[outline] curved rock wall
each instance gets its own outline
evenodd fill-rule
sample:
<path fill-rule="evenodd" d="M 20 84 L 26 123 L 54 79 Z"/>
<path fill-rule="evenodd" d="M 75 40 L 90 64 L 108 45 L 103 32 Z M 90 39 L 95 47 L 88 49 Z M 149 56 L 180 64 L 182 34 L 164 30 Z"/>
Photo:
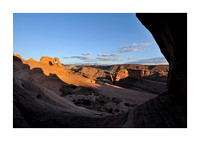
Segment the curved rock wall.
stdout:
<path fill-rule="evenodd" d="M 154 38 L 159 46 L 161 50 L 161 51 L 169 63 L 168 84 L 168 89 L 171 95 L 172 96 L 186 102 L 187 98 L 187 14 L 185 13 L 173 14 L 175 13 L 167 14 L 146 14 L 143 13 L 139 14 L 135 14 L 142 23 L 152 34 Z"/>

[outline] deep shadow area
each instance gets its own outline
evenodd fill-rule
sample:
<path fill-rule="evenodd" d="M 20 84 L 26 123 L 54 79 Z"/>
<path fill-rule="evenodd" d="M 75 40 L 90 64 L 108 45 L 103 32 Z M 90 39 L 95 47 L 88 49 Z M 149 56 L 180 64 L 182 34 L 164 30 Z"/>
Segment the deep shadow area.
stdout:
<path fill-rule="evenodd" d="M 115 73 L 114 81 L 113 85 L 114 84 L 121 87 L 131 89 L 138 91 L 146 92 L 156 94 L 161 94 L 165 92 L 167 92 L 167 81 L 168 69 L 169 69 L 167 65 L 143 65 L 130 65 L 128 66 L 124 65 L 119 67 L 122 68 L 117 70 L 119 71 Z"/>
<path fill-rule="evenodd" d="M 135 79 L 133 78 L 128 77 L 120 80 L 118 81 L 120 82 L 115 83 L 115 85 L 126 88 L 135 90 L 143 92 L 149 92 L 154 94 L 158 94 L 158 95 L 163 93 L 166 92 L 167 92 L 167 83 L 165 82 L 153 81 L 148 79 L 142 78 Z"/>
<path fill-rule="evenodd" d="M 172 101 L 179 103 L 179 107 L 180 109 L 176 109 L 177 111 L 173 114 L 175 115 L 181 111 L 182 114 L 181 120 L 185 121 L 184 122 L 183 127 L 187 127 L 187 13 L 152 13 L 150 14 L 146 13 L 138 13 L 136 15 L 141 22 L 152 34 L 157 43 L 158 44 L 161 51 L 169 63 L 169 67 L 168 80 L 167 84 L 168 86 L 168 95 L 170 95 Z M 171 104 L 170 109 L 176 108 L 172 106 Z M 182 110 L 181 107 L 185 107 Z"/>
<path fill-rule="evenodd" d="M 154 14 L 156 13 L 148 14 L 143 13 L 139 14 L 135 14 L 142 23 L 152 34 L 163 54 L 169 63 L 168 85 L 168 88 L 170 95 L 177 99 L 183 101 L 186 105 L 187 101 L 187 14 L 185 13 L 166 13 L 158 14 L 160 13 Z"/>

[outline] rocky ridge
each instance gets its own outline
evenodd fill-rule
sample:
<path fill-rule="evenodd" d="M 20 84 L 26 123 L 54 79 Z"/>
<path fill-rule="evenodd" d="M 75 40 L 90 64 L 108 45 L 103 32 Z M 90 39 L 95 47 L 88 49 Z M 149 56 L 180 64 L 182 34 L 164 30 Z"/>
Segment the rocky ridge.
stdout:
<path fill-rule="evenodd" d="M 143 103 L 147 100 L 156 96 L 156 95 L 149 93 L 143 93 L 132 90 L 124 89 L 123 91 L 124 95 L 121 94 L 118 87 L 114 87 L 111 85 L 93 83 L 90 78 L 86 78 L 86 77 L 75 74 L 71 74 L 63 68 L 47 63 L 53 60 L 52 58 L 43 57 L 42 62 L 37 62 L 32 59 L 26 60 L 22 60 L 16 56 L 13 56 L 13 62 L 14 84 L 15 88 L 14 89 L 14 127 L 26 127 L 26 125 L 20 123 L 22 119 L 27 119 L 31 121 L 24 121 L 24 123 L 27 123 L 29 127 L 33 127 L 44 126 L 39 123 L 35 125 L 29 124 L 35 119 L 31 119 L 26 115 L 37 114 L 33 116 L 44 115 L 37 108 L 37 106 L 42 104 L 44 109 L 43 110 L 48 109 L 49 105 L 57 109 L 61 109 L 66 110 L 73 115 L 73 113 L 77 114 L 82 117 L 85 116 L 86 118 L 103 117 L 110 115 L 117 115 L 128 111 L 134 108 L 139 104 Z M 30 108 L 30 105 L 33 111 L 28 111 L 24 109 Z M 31 102 L 27 99 L 32 99 Z M 29 101 L 28 105 L 26 101 Z M 57 126 L 57 125 L 51 127 Z"/>

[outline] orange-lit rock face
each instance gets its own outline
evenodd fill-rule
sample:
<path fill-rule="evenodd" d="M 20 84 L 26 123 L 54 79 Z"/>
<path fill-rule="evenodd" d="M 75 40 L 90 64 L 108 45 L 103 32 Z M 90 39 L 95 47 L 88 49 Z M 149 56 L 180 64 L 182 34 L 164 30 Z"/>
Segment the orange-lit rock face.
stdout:
<path fill-rule="evenodd" d="M 55 65 L 55 60 L 52 58 L 47 56 L 43 56 L 42 58 L 41 56 L 40 63 L 43 63 L 51 66 L 52 64 L 52 66 Z"/>
<path fill-rule="evenodd" d="M 136 73 L 136 77 L 140 77 L 139 78 L 146 76 L 149 76 L 150 75 L 150 71 L 146 69 L 141 69 L 143 70 L 133 70 L 133 73 Z M 133 75 L 133 77 L 134 77 L 134 76 Z"/>
<path fill-rule="evenodd" d="M 42 56 L 44 57 L 41 57 L 40 62 L 41 63 L 51 66 L 56 66 L 60 68 L 62 68 L 62 65 L 59 59 L 60 58 L 55 57 L 54 59 L 50 57 L 46 56 Z"/>
<path fill-rule="evenodd" d="M 150 71 L 148 70 L 144 70 L 144 76 L 149 76 L 150 75 Z"/>
<path fill-rule="evenodd" d="M 120 68 L 120 69 L 116 74 L 116 81 L 120 81 L 118 80 L 126 78 L 128 77 L 137 79 L 140 78 L 141 78 L 145 76 L 149 76 L 150 75 L 150 71 L 148 70 L 143 70 L 145 69 L 141 70 L 134 70 L 130 69 L 126 70 L 127 69 Z"/>
<path fill-rule="evenodd" d="M 57 62 L 57 67 L 62 67 L 62 65 L 59 59 L 60 58 L 55 57 L 54 60 L 54 62 Z"/>
<path fill-rule="evenodd" d="M 90 67 L 82 67 L 81 70 L 82 73 L 86 76 L 90 78 L 94 78 L 93 79 L 100 77 L 106 77 L 106 75 L 104 71 L 103 70 Z"/>
<path fill-rule="evenodd" d="M 161 71 L 157 73 L 159 74 L 157 75 L 162 76 L 167 76 L 168 74 L 168 72 Z"/>
<path fill-rule="evenodd" d="M 136 79 L 141 78 L 147 76 L 151 75 L 150 74 L 150 71 L 148 70 L 142 69 L 144 70 L 135 70 L 131 69 L 125 70 L 127 69 L 121 69 L 118 73 L 117 71 L 116 80 L 116 81 L 120 81 L 118 80 L 123 79 L 127 77 L 134 78 Z"/>
<path fill-rule="evenodd" d="M 22 63 L 24 60 L 19 54 L 14 54 L 13 52 L 13 56 L 15 56 L 21 59 Z"/>
<path fill-rule="evenodd" d="M 129 72 L 125 69 L 121 69 L 116 73 L 116 77 L 115 81 L 119 81 L 121 79 L 127 78 L 129 76 Z"/>
<path fill-rule="evenodd" d="M 22 61 L 23 64 L 27 64 L 24 66 L 28 66 L 30 70 L 36 70 L 31 73 L 34 73 L 37 69 L 41 69 L 43 74 L 44 73 L 47 76 L 49 76 L 53 74 L 57 75 L 63 82 L 70 84 L 72 84 L 80 86 L 85 86 L 89 84 L 87 83 L 91 83 L 93 84 L 96 82 L 92 80 L 93 79 L 83 77 L 78 75 L 73 74 L 69 74 L 67 70 L 63 67 L 59 59 L 60 58 L 53 58 L 46 56 L 41 57 L 40 61 L 38 62 L 32 58 L 31 58 L 28 60 L 22 60 L 24 59 L 17 57 L 19 56 L 14 55 L 16 59 L 14 60 L 19 59 L 17 60 Z M 28 73 L 27 75 L 27 79 L 29 79 Z M 18 68 L 16 67 L 15 67 L 16 69 Z"/>
<path fill-rule="evenodd" d="M 17 55 L 13 55 L 20 59 L 23 63 L 28 65 L 31 68 L 29 69 L 40 68 L 42 69 L 44 74 L 46 75 L 50 75 L 50 73 L 55 74 L 59 74 L 66 73 L 63 68 L 61 62 L 60 63 L 59 58 L 54 59 L 50 57 L 44 56 L 45 57 L 41 57 L 40 61 L 38 62 L 32 58 L 28 59 L 30 60 L 25 60 L 20 56 L 16 54 Z M 57 64 L 54 62 L 58 62 Z"/>
<path fill-rule="evenodd" d="M 28 59 L 30 60 L 26 60 L 29 62 L 34 63 L 39 63 L 37 61 L 32 58 Z"/>

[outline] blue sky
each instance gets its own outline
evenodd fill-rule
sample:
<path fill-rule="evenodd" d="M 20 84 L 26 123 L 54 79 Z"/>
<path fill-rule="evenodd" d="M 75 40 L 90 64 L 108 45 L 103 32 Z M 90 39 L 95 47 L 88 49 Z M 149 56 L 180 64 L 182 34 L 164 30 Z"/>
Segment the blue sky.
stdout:
<path fill-rule="evenodd" d="M 39 13 L 13 13 L 13 50 L 15 54 L 19 54 L 26 60 L 32 58 L 39 61 L 42 56 L 58 57 L 63 64 L 123 64 L 127 63 L 148 64 L 165 64 L 167 63 L 151 34 L 139 21 L 134 13 L 77 13 L 73 14 L 65 13 L 62 14 L 52 13 L 43 14 Z"/>

